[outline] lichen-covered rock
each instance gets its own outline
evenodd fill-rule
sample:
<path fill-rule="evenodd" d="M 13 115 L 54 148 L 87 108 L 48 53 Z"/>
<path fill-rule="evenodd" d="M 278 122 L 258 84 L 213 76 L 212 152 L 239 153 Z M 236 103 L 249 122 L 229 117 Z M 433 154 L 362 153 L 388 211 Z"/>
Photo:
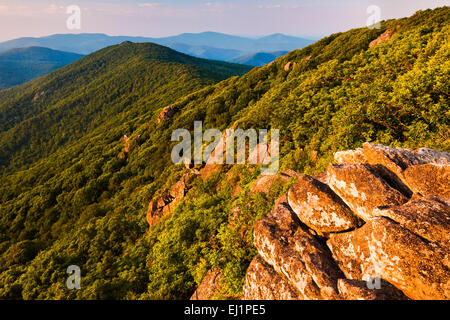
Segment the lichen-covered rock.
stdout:
<path fill-rule="evenodd" d="M 418 148 L 417 153 L 423 158 L 421 159 L 426 159 L 427 164 L 428 163 L 443 164 L 450 164 L 450 154 L 449 152 L 437 150 L 429 148 Z"/>
<path fill-rule="evenodd" d="M 379 277 L 387 281 L 403 292 L 407 296 L 412 299 L 448 299 L 450 292 L 450 282 L 448 249 L 443 248 L 439 244 L 427 241 L 386 217 L 374 217 L 364 227 L 348 233 L 338 234 L 333 234 L 327 242 L 341 269 L 349 279 L 364 280 L 375 277 Z"/>
<path fill-rule="evenodd" d="M 446 152 L 425 148 L 421 148 L 416 152 L 408 149 L 385 147 L 387 146 L 373 144 L 369 143 L 365 143 L 363 146 L 364 155 L 369 164 L 383 165 L 401 178 L 403 178 L 403 171 L 412 166 L 431 163 L 438 164 L 450 164 L 450 154 Z"/>
<path fill-rule="evenodd" d="M 367 163 L 367 161 L 364 155 L 364 152 L 362 148 L 359 148 L 355 150 L 351 150 L 336 152 L 334 155 L 334 162 L 337 164 L 363 164 Z"/>
<path fill-rule="evenodd" d="M 297 300 L 305 298 L 289 281 L 283 274 L 278 273 L 258 255 L 257 255 L 251 263 L 246 273 L 245 282 L 243 289 L 243 300 Z"/>
<path fill-rule="evenodd" d="M 302 222 L 311 228 L 321 233 L 340 232 L 355 228 L 359 225 L 359 220 L 345 203 L 333 192 L 329 186 L 307 175 L 299 175 L 296 183 L 290 189 L 288 193 L 288 201 L 290 206 Z"/>
<path fill-rule="evenodd" d="M 369 246 L 371 254 L 371 259 L 381 277 L 394 285 L 410 298 L 417 300 L 439 299 L 446 300 L 450 299 L 450 275 L 449 271 L 450 265 L 449 254 L 449 250 L 441 247 L 435 243 L 427 241 L 389 219 L 382 217 L 376 217 L 371 221 L 372 227 L 372 232 Z"/>
<path fill-rule="evenodd" d="M 334 192 L 340 196 L 344 201 L 358 216 L 364 220 L 369 220 L 372 216 L 372 210 L 379 206 L 401 205 L 407 202 L 408 198 L 398 190 L 393 188 L 368 165 L 354 164 L 335 165 L 330 164 L 327 169 L 329 183 Z"/>
<path fill-rule="evenodd" d="M 301 294 L 308 299 L 338 299 L 337 284 L 337 279 L 343 276 L 341 272 L 332 258 L 328 248 L 320 242 L 303 227 L 299 224 L 298 219 L 292 211 L 286 205 L 281 204 L 272 211 L 268 216 L 263 218 L 257 222 L 254 233 L 255 237 L 255 245 L 262 258 L 273 267 L 276 272 L 284 274 L 286 277 Z"/>
<path fill-rule="evenodd" d="M 376 276 L 373 264 L 371 260 L 371 255 L 369 247 L 369 243 L 371 235 L 371 224 L 365 224 L 364 226 L 356 230 L 350 232 L 335 234 L 331 234 L 327 242 L 327 244 L 331 251 L 340 268 L 348 279 L 358 280 L 365 279 Z"/>
<path fill-rule="evenodd" d="M 383 216 L 391 219 L 398 223 L 405 228 L 429 241 L 450 245 L 450 206 L 444 202 L 440 201 L 435 198 L 418 198 L 411 200 L 407 203 L 401 206 L 385 207 L 381 207 L 374 210 L 374 216 Z"/>
<path fill-rule="evenodd" d="M 245 289 L 249 299 L 348 299 L 356 300 L 401 299 L 450 299 L 450 203 L 448 171 L 450 155 L 446 152 L 422 148 L 417 151 L 393 148 L 365 143 L 362 149 L 342 153 L 335 156 L 336 165 L 329 164 L 326 178 L 321 177 L 322 183 L 309 176 L 295 174 L 297 182 L 289 191 L 275 202 L 275 209 L 255 224 L 254 241 L 258 254 L 247 273 Z M 360 221 L 343 229 L 336 222 L 344 217 L 351 220 L 355 215 L 365 220 L 365 225 Z M 336 214 L 336 202 L 344 214 Z"/>
<path fill-rule="evenodd" d="M 223 277 L 222 273 L 218 270 L 209 270 L 206 274 L 202 281 L 194 293 L 189 300 L 212 300 L 216 295 L 220 294 L 221 286 L 220 282 Z"/>
<path fill-rule="evenodd" d="M 404 180 L 411 190 L 424 196 L 435 195 L 440 195 L 450 197 L 450 165 L 438 164 L 434 164 L 430 163 L 430 164 L 417 165 L 407 168 L 403 173 Z"/>

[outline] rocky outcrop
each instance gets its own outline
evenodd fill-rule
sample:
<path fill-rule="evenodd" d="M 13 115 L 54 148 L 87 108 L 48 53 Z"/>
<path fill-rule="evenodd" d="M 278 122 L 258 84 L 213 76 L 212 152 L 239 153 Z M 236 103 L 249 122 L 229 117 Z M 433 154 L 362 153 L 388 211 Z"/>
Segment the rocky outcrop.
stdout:
<path fill-rule="evenodd" d="M 289 62 L 284 66 L 284 70 L 287 71 L 289 71 L 296 66 L 297 63 L 295 62 Z"/>
<path fill-rule="evenodd" d="M 160 123 L 165 120 L 170 118 L 176 113 L 176 109 L 175 106 L 171 106 L 173 105 L 166 107 L 163 109 L 158 117 L 157 123 L 159 124 Z"/>
<path fill-rule="evenodd" d="M 184 197 L 190 188 L 190 185 L 194 177 L 198 175 L 197 173 L 192 171 L 183 175 L 181 179 L 177 182 L 169 189 L 168 193 L 158 198 L 154 198 L 149 204 L 147 212 L 147 221 L 150 227 L 158 223 L 161 218 L 171 212 L 178 204 Z"/>
<path fill-rule="evenodd" d="M 246 294 L 245 298 L 248 300 L 299 300 L 302 296 L 283 274 L 277 273 L 272 266 L 265 262 L 261 256 L 257 255 L 251 263 L 247 271 L 245 284 L 243 290 Z"/>
<path fill-rule="evenodd" d="M 265 194 L 269 193 L 271 188 L 277 183 L 288 183 L 290 180 L 298 177 L 297 173 L 291 170 L 288 170 L 275 175 L 263 175 L 258 178 L 253 184 L 250 191 L 256 193 L 260 192 Z"/>
<path fill-rule="evenodd" d="M 450 165 L 429 163 L 429 164 L 416 165 L 408 168 L 402 173 L 406 184 L 410 186 L 411 190 L 424 196 L 431 195 L 440 195 L 450 197 Z"/>
<path fill-rule="evenodd" d="M 220 294 L 221 286 L 220 282 L 223 277 L 222 273 L 218 270 L 209 270 L 198 287 L 194 293 L 189 300 L 210 300 L 215 299 L 216 295 Z"/>
<path fill-rule="evenodd" d="M 408 197 L 389 184 L 374 168 L 368 165 L 356 164 L 348 164 L 336 165 L 330 164 L 327 169 L 330 188 L 343 199 L 343 200 L 353 211 L 357 215 L 364 220 L 371 219 L 373 209 L 379 206 L 401 205 L 408 201 Z"/>
<path fill-rule="evenodd" d="M 123 147 L 120 153 L 119 154 L 119 159 L 125 159 L 129 156 L 128 155 L 133 148 L 139 148 L 139 147 L 141 143 L 141 136 L 139 135 L 132 138 L 131 138 L 126 135 L 124 135 L 123 140 Z"/>
<path fill-rule="evenodd" d="M 325 244 L 321 242 L 301 224 L 295 214 L 285 203 L 281 203 L 267 216 L 258 221 L 255 227 L 254 234 L 255 238 L 254 242 L 260 256 L 280 274 L 283 274 L 296 289 L 301 299 L 334 299 L 338 298 L 337 286 L 337 280 L 343 276 Z M 244 292 L 244 298 L 248 294 Z"/>
<path fill-rule="evenodd" d="M 372 41 L 369 45 L 369 48 L 372 48 L 376 46 L 381 43 L 390 41 L 392 39 L 394 32 L 393 30 L 389 29 L 388 29 L 376 39 Z"/>
<path fill-rule="evenodd" d="M 340 232 L 356 228 L 359 224 L 359 220 L 345 203 L 333 192 L 329 186 L 307 175 L 299 175 L 297 182 L 289 191 L 288 196 L 289 205 L 299 218 L 302 221 L 311 228 L 320 233 Z"/>
<path fill-rule="evenodd" d="M 244 299 L 340 299 L 363 300 L 396 299 L 450 299 L 450 206 L 448 168 L 450 153 L 424 148 L 415 151 L 370 144 L 364 144 L 363 148 L 342 152 L 335 155 L 336 164 L 330 164 L 327 170 L 327 178 L 320 181 L 305 175 L 295 174 L 297 181 L 284 196 L 277 201 L 274 208 L 268 215 L 257 222 L 254 231 L 254 241 L 258 254 L 247 271 L 243 293 Z"/>

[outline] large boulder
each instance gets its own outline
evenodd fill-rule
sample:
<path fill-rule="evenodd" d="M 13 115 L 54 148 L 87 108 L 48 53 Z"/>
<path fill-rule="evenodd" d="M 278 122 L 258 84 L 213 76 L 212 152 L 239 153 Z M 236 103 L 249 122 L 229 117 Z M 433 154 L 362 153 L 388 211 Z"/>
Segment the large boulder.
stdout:
<path fill-rule="evenodd" d="M 450 165 L 428 163 L 430 164 L 417 165 L 407 168 L 403 173 L 404 180 L 411 190 L 424 196 L 439 195 L 450 197 Z"/>
<path fill-rule="evenodd" d="M 364 152 L 362 148 L 359 148 L 355 150 L 349 150 L 337 152 L 334 155 L 334 162 L 337 164 L 363 164 L 367 163 L 367 159 L 365 157 Z"/>
<path fill-rule="evenodd" d="M 267 216 L 258 221 L 255 227 L 254 234 L 255 239 L 254 243 L 261 257 L 279 273 L 284 275 L 289 281 L 305 299 L 338 299 L 337 284 L 337 280 L 343 276 L 332 257 L 327 247 L 313 236 L 306 228 L 301 225 L 296 216 L 285 204 L 282 203 Z"/>
<path fill-rule="evenodd" d="M 411 299 L 420 300 L 432 300 L 439 299 L 446 300 L 450 299 L 450 267 L 449 252 L 448 248 L 442 248 L 438 244 L 427 241 L 387 218 L 382 217 L 378 217 L 371 220 L 372 228 L 372 233 L 370 243 L 370 248 L 372 259 L 376 269 L 383 278 L 393 284 Z"/>
<path fill-rule="evenodd" d="M 410 231 L 427 240 L 433 242 L 438 242 L 444 245 L 450 245 L 450 208 L 448 204 L 435 198 L 429 197 L 431 198 L 416 198 L 401 206 L 383 207 L 375 209 L 373 214 L 376 216 L 383 216 L 391 219 Z"/>
<path fill-rule="evenodd" d="M 243 289 L 243 300 L 297 300 L 305 298 L 289 281 L 283 274 L 278 273 L 258 255 L 257 255 L 251 263 L 246 273 L 245 282 Z"/>
<path fill-rule="evenodd" d="M 197 288 L 193 295 L 191 296 L 190 300 L 211 300 L 217 297 L 220 293 L 222 287 L 221 284 L 221 280 L 223 276 L 220 270 L 214 269 L 208 271 L 200 284 Z"/>
<path fill-rule="evenodd" d="M 366 221 L 371 218 L 373 209 L 379 206 L 388 206 L 405 204 L 408 200 L 408 197 L 393 187 L 374 170 L 371 166 L 360 164 L 350 164 L 336 165 L 330 164 L 327 169 L 329 185 L 359 217 Z"/>
<path fill-rule="evenodd" d="M 348 278 L 358 280 L 367 280 L 378 277 L 387 281 L 412 299 L 448 299 L 450 294 L 450 284 L 448 248 L 443 247 L 436 243 L 428 241 L 410 231 L 388 218 L 384 217 L 374 217 L 364 227 L 352 232 L 341 234 L 333 234 L 328 241 L 329 246 L 340 266 Z"/>
<path fill-rule="evenodd" d="M 349 232 L 335 234 L 331 234 L 327 242 L 327 244 L 331 251 L 340 268 L 348 279 L 356 280 L 369 279 L 377 276 L 371 259 L 369 244 L 371 233 L 371 224 L 365 224 L 362 228 Z"/>
<path fill-rule="evenodd" d="M 329 186 L 307 175 L 299 175 L 296 183 L 290 189 L 288 193 L 288 201 L 291 208 L 297 215 L 301 221 L 309 227 L 321 233 L 340 232 L 355 228 L 360 224 L 359 220 L 350 209 L 336 194 Z"/>
<path fill-rule="evenodd" d="M 403 177 L 403 171 L 412 166 L 432 163 L 437 164 L 450 164 L 450 154 L 446 152 L 425 148 L 420 148 L 417 152 L 407 149 L 395 148 L 369 143 L 364 143 L 363 148 L 364 156 L 369 164 L 383 165 L 401 178 Z"/>

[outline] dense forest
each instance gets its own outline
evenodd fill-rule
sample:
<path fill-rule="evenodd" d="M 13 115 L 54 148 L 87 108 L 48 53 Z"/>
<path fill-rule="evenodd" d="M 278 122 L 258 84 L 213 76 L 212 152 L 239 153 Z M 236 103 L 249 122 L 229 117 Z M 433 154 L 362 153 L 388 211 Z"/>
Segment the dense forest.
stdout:
<path fill-rule="evenodd" d="M 250 70 L 245 66 L 193 58 L 157 45 L 125 43 L 98 51 L 48 75 L 15 88 L 0 91 L 0 298 L 8 299 L 188 299 L 209 269 L 219 267 L 224 275 L 222 299 L 240 297 L 246 269 L 254 256 L 252 228 L 258 218 L 268 213 L 276 198 L 288 189 L 286 185 L 278 184 L 265 196 L 248 192 L 260 171 L 249 165 L 225 167 L 205 180 L 196 179 L 184 200 L 167 216 L 149 230 L 145 216 L 150 200 L 164 193 L 189 169 L 171 164 L 170 153 L 175 143 L 171 142 L 171 133 L 178 128 L 193 130 L 194 121 L 201 120 L 204 128 L 231 128 L 280 129 L 280 170 L 292 169 L 310 174 L 322 172 L 335 151 L 358 147 L 365 141 L 400 147 L 429 147 L 450 151 L 450 119 L 449 97 L 450 55 L 450 9 L 446 7 L 418 12 L 410 18 L 382 22 L 381 29 L 361 28 L 331 35 L 303 49 L 291 52 L 268 65 Z M 66 287 L 68 265 L 79 265 L 82 272 L 82 289 L 70 291 Z M 157 121 L 161 110 L 170 105 L 176 112 L 169 120 Z M 393 38 L 374 46 L 368 45 L 389 29 Z M 231 209 L 238 204 L 246 210 L 236 218 Z M 122 156 L 124 147 L 124 135 L 129 137 L 126 156 Z"/>

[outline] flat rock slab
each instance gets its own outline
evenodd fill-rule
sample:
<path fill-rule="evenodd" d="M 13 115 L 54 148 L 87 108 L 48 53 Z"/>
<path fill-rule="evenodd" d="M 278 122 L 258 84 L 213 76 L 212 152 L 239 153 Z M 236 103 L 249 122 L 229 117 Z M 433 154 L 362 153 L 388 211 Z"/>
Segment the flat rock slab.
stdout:
<path fill-rule="evenodd" d="M 297 181 L 288 193 L 288 201 L 290 206 L 302 222 L 311 228 L 321 233 L 328 233 L 345 231 L 355 228 L 360 224 L 360 220 L 329 186 L 307 175 L 299 175 Z"/>
<path fill-rule="evenodd" d="M 435 195 L 450 197 L 450 165 L 438 164 L 424 164 L 422 165 L 417 165 L 407 168 L 403 173 L 404 180 L 411 190 L 424 196 Z"/>
<path fill-rule="evenodd" d="M 379 208 L 374 210 L 374 215 L 387 217 L 393 220 L 412 232 L 432 242 L 437 242 L 444 246 L 450 247 L 450 207 L 445 202 L 432 198 L 419 198 L 411 200 L 407 203 L 401 206 L 397 206 L 385 208 Z"/>
<path fill-rule="evenodd" d="M 348 206 L 361 218 L 366 221 L 372 217 L 372 210 L 379 206 L 388 206 L 405 204 L 409 198 L 398 190 L 393 188 L 368 165 L 356 164 L 352 164 L 336 165 L 330 164 L 327 169 L 329 184 L 332 190 L 341 197 Z"/>

